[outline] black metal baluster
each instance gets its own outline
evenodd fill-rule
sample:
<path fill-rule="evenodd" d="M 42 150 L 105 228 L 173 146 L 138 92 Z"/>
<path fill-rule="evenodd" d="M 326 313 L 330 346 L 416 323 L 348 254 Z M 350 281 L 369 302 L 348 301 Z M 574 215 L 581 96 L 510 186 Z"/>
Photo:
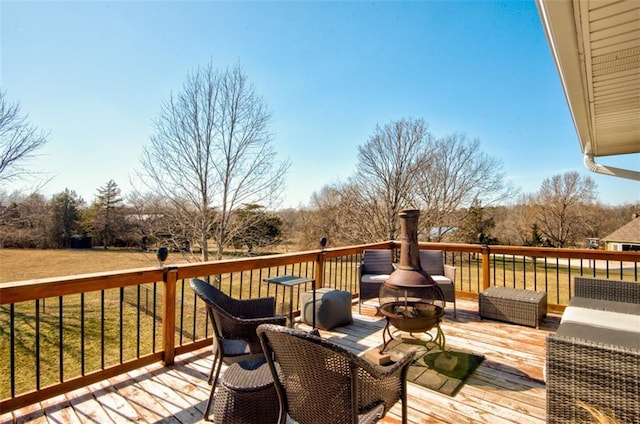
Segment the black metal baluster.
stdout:
<path fill-rule="evenodd" d="M 15 356 L 15 304 L 11 302 L 10 307 L 10 365 L 11 387 L 11 398 L 15 397 L 15 363 L 16 365 Z"/>
<path fill-rule="evenodd" d="M 40 355 L 40 316 L 39 299 L 36 299 L 35 304 L 35 327 L 36 325 L 35 334 L 35 356 L 36 378 L 36 390 L 40 390 L 41 379 L 40 370 L 41 372 Z M 12 373 L 12 384 L 14 381 L 14 376 Z M 16 363 L 12 359 L 12 364 Z"/>
<path fill-rule="evenodd" d="M 156 337 L 157 327 L 156 323 L 157 319 L 156 296 L 157 290 L 157 282 L 153 282 L 153 299 L 152 303 L 153 311 L 152 315 L 153 319 L 152 330 L 152 352 L 156 352 Z"/>
<path fill-rule="evenodd" d="M 197 319 L 197 296 L 194 291 L 193 294 L 193 304 L 192 302 L 193 308 L 193 318 L 192 337 L 192 341 L 194 341 L 197 339 L 196 336 L 196 331 L 197 325 L 196 327 Z M 205 332 L 205 336 L 206 338 L 206 334 Z"/>
<path fill-rule="evenodd" d="M 63 328 L 63 298 L 61 295 L 59 298 L 59 380 L 60 382 L 64 381 L 64 351 Z"/>
<path fill-rule="evenodd" d="M 81 349 L 81 354 L 80 352 L 81 360 L 81 375 L 85 376 L 85 316 L 85 294 L 84 292 L 80 294 L 81 303 L 80 317 Z"/>
<path fill-rule="evenodd" d="M 559 265 L 559 259 L 557 256 L 556 259 L 556 303 L 561 303 L 559 302 L 560 296 L 560 288 Z"/>
<path fill-rule="evenodd" d="M 137 306 L 136 310 L 137 318 L 137 325 L 136 338 L 137 336 L 136 345 L 136 358 L 140 358 L 140 342 L 141 336 L 140 338 L 141 320 L 141 286 L 139 283 L 137 286 Z"/>
<path fill-rule="evenodd" d="M 183 345 L 184 323 L 184 296 L 185 288 L 184 279 L 182 279 L 181 282 L 181 286 L 180 307 L 180 313 L 179 328 L 180 330 L 179 345 Z"/>
<path fill-rule="evenodd" d="M 120 294 L 119 318 L 119 356 L 121 365 L 124 362 L 123 351 L 124 316 L 124 289 L 122 286 L 119 290 Z"/>
<path fill-rule="evenodd" d="M 105 369 L 105 291 L 101 289 L 101 369 Z"/>

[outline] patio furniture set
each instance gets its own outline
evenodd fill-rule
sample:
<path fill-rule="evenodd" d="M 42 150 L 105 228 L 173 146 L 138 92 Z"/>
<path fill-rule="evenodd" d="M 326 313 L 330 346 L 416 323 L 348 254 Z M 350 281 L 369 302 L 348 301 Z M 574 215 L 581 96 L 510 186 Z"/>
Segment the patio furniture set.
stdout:
<path fill-rule="evenodd" d="M 274 297 L 243 300 L 233 299 L 202 280 L 194 279 L 191 283 L 193 290 L 206 304 L 214 331 L 214 359 L 209 380 L 212 387 L 204 418 L 209 418 L 215 392 L 214 423 L 287 422 L 311 423 L 340 422 L 377 422 L 398 401 L 402 401 L 402 422 L 407 423 L 406 375 L 413 358 L 410 353 L 386 368 L 375 365 L 320 336 L 315 327 L 311 332 L 285 327 L 286 318 L 275 314 Z M 624 422 L 640 422 L 640 283 L 580 277 L 575 277 L 575 293 L 564 313 L 557 333 L 547 335 L 546 383 L 547 387 L 547 421 L 551 423 L 585 422 L 589 417 L 582 404 L 612 413 Z M 492 287 L 479 294 L 479 313 L 481 318 L 499 320 L 538 328 L 547 313 L 547 294 L 542 292 L 501 287 Z M 351 323 L 351 293 L 327 289 L 301 295 L 301 320 L 324 330 Z M 390 250 L 364 251 L 360 272 L 360 302 L 373 297 L 384 281 L 385 272 L 393 272 Z M 443 254 L 439 251 L 421 251 L 421 265 L 440 278 L 434 278 L 455 309 L 455 268 L 442 263 Z M 229 364 L 215 391 L 222 362 Z"/>
<path fill-rule="evenodd" d="M 205 420 L 209 419 L 212 403 L 214 412 L 214 424 L 295 422 L 304 423 L 375 423 L 398 401 L 402 401 L 403 423 L 406 423 L 406 374 L 413 358 L 409 353 L 389 367 L 378 367 L 326 339 L 322 339 L 317 331 L 307 332 L 285 326 L 286 318 L 275 314 L 275 297 L 241 300 L 233 299 L 205 281 L 193 279 L 190 284 L 195 293 L 205 302 L 214 332 L 214 359 L 209 380 L 212 385 L 211 392 L 204 414 Z M 317 313 L 317 319 L 305 317 L 325 328 L 351 323 L 351 298 L 338 291 L 318 290 L 316 304 L 309 306 L 310 301 L 306 299 L 304 308 Z M 222 362 L 229 364 L 216 389 Z"/>

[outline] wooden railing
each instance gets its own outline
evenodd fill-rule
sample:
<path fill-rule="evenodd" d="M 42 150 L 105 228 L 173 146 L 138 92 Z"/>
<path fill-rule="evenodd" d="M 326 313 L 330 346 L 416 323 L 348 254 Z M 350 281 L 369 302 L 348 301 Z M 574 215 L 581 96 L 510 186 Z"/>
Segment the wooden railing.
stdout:
<path fill-rule="evenodd" d="M 280 311 L 288 311 L 289 293 L 283 287 L 265 283 L 266 278 L 279 275 L 294 274 L 315 279 L 317 287 L 330 287 L 358 294 L 358 266 L 364 248 L 400 248 L 400 242 L 390 242 L 203 263 L 129 270 L 0 284 L 0 412 L 10 411 L 155 362 L 172 363 L 176 356 L 211 344 L 211 330 L 204 306 L 190 289 L 188 283 L 191 278 L 206 278 L 236 298 L 274 296 Z M 638 281 L 640 253 L 587 250 L 420 243 L 420 249 L 438 249 L 446 252 L 446 262 L 456 266 L 456 288 L 458 296 L 476 297 L 479 292 L 491 285 L 497 285 L 547 291 L 551 310 L 561 311 L 572 295 L 572 280 L 575 275 L 588 275 Z M 312 288 L 310 284 L 295 287 L 293 308 L 297 310 L 301 293 Z"/>

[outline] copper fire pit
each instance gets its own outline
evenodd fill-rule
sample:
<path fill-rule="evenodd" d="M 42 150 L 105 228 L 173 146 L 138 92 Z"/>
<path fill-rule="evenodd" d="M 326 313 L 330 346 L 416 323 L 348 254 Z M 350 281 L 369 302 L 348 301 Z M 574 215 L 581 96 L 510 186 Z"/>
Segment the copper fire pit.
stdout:
<path fill-rule="evenodd" d="M 386 319 L 386 323 L 383 333 L 383 345 L 380 351 L 381 355 L 393 337 L 391 333 L 390 326 L 394 327 L 398 330 L 411 333 L 427 333 L 431 337 L 431 341 L 435 343 L 444 351 L 444 335 L 439 325 L 444 314 L 445 303 L 443 294 L 439 286 L 421 266 L 419 256 L 419 249 L 417 241 L 417 223 L 419 214 L 418 210 L 409 209 L 401 211 L 399 215 L 401 227 L 402 240 L 399 266 L 389 277 L 382 286 L 379 294 L 380 312 Z M 437 332 L 435 337 L 427 332 L 435 328 Z"/>

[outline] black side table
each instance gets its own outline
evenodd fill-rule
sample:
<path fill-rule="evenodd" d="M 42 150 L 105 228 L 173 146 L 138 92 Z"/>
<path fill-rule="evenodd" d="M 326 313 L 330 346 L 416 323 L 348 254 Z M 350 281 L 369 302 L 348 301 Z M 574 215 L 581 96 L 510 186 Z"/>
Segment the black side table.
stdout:
<path fill-rule="evenodd" d="M 315 279 L 310 278 L 291 275 L 286 275 L 282 276 L 272 277 L 264 279 L 265 282 L 279 285 L 290 288 L 290 300 L 289 323 L 289 327 L 294 327 L 293 306 L 293 290 L 294 286 L 302 284 L 311 282 L 313 283 L 314 299 L 314 305 L 315 303 Z M 314 312 L 313 322 L 313 326 L 315 329 L 315 314 Z"/>

